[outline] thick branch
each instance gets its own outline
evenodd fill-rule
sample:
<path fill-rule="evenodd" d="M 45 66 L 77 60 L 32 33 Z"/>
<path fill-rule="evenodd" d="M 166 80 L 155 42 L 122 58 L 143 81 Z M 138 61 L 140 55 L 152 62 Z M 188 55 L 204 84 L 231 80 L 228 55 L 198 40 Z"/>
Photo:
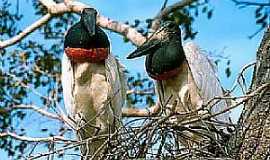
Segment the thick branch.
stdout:
<path fill-rule="evenodd" d="M 82 3 L 69 0 L 67 0 L 63 3 L 57 3 L 57 5 L 54 1 L 50 0 L 46 1 L 47 0 L 40 0 L 41 4 L 43 4 L 46 8 L 47 6 L 48 13 L 45 15 L 40 19 L 22 31 L 22 32 L 15 36 L 10 39 L 4 41 L 0 41 L 0 49 L 10 46 L 16 43 L 49 21 L 52 16 L 66 13 L 70 12 L 79 13 L 81 12 L 83 8 L 87 8 L 92 7 Z M 130 26 L 110 19 L 99 14 L 97 18 L 97 23 L 102 27 L 112 31 L 120 34 L 124 36 L 128 39 L 134 44 L 136 45 L 140 45 L 145 41 L 145 37 L 140 34 L 135 28 L 130 27 Z"/>
<path fill-rule="evenodd" d="M 0 41 L 0 49 L 10 46 L 16 43 L 21 40 L 28 35 L 44 24 L 48 22 L 52 16 L 52 15 L 48 13 L 41 18 L 35 22 L 31 25 L 26 28 L 21 32 L 17 35 L 13 37 L 10 39 L 4 41 Z"/>
<path fill-rule="evenodd" d="M 23 30 L 22 32 L 15 36 L 10 39 L 4 41 L 0 41 L 0 49 L 5 48 L 14 44 L 21 40 L 34 31 L 49 21 L 52 17 L 52 16 L 66 13 L 71 12 L 75 13 L 79 13 L 81 12 L 83 8 L 90 8 L 92 7 L 79 2 L 69 0 L 65 0 L 65 2 L 61 3 L 56 3 L 52 0 L 40 0 L 41 4 L 45 6 L 47 8 L 48 12 L 48 13 L 28 27 Z M 102 27 L 109 30 L 117 33 L 124 36 L 129 40 L 135 45 L 138 46 L 140 45 L 146 40 L 144 36 L 138 32 L 135 28 L 133 28 L 126 24 L 121 23 L 117 21 L 112 20 L 99 14 L 97 18 L 97 23 Z M 170 13 L 180 8 L 182 8 L 198 0 L 183 0 L 181 1 L 176 3 L 170 6 L 165 8 L 159 13 L 157 15 L 154 19 L 152 27 L 152 29 L 156 30 L 159 26 L 160 25 L 160 21 Z"/>
<path fill-rule="evenodd" d="M 130 108 L 123 108 L 122 111 L 122 116 L 125 117 L 144 117 L 153 116 L 157 114 L 157 112 L 158 114 L 161 108 L 158 102 L 157 104 L 151 107 L 146 109 Z"/>
<path fill-rule="evenodd" d="M 239 130 L 241 134 L 239 141 L 240 143 L 240 151 L 238 154 L 240 159 L 270 159 L 270 136 L 269 138 L 270 132 L 270 87 L 268 87 L 260 94 L 250 99 L 244 109 L 243 116 L 243 121 L 240 123 L 242 128 Z M 270 81 L 270 26 L 268 26 L 267 30 L 264 35 L 257 53 L 257 58 L 256 65 L 253 76 L 252 85 L 252 89 L 259 88 L 264 83 L 269 83 Z"/>

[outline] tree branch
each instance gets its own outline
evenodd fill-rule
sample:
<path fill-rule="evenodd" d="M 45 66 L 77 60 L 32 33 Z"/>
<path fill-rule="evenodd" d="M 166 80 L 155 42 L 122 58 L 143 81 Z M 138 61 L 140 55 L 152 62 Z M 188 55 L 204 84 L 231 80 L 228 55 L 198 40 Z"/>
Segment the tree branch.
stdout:
<path fill-rule="evenodd" d="M 122 116 L 125 117 L 147 117 L 156 115 L 160 110 L 161 108 L 158 102 L 157 104 L 149 108 L 144 109 L 132 108 L 123 108 L 122 111 Z"/>
<path fill-rule="evenodd" d="M 157 30 L 159 27 L 162 19 L 169 15 L 171 13 L 186 6 L 191 4 L 196 1 L 199 1 L 197 0 L 182 0 L 182 1 L 174 3 L 174 4 L 165 8 L 158 13 L 154 18 L 154 20 L 151 27 L 153 30 Z"/>
<path fill-rule="evenodd" d="M 11 137 L 18 140 L 22 141 L 35 142 L 60 142 L 58 141 L 65 142 L 76 142 L 78 141 L 65 139 L 63 136 L 56 136 L 46 137 L 36 138 L 24 136 L 17 135 L 16 133 L 12 133 L 8 131 L 6 132 L 4 132 L 0 133 L 0 136 L 1 138 L 6 137 Z"/>
<path fill-rule="evenodd" d="M 82 3 L 69 0 L 64 1 L 66 2 L 60 3 L 55 3 L 54 1 L 50 0 L 40 0 L 41 4 L 47 7 L 48 13 L 28 27 L 23 30 L 22 32 L 15 36 L 10 39 L 4 41 L 0 41 L 0 49 L 2 49 L 12 45 L 23 39 L 25 37 L 49 21 L 53 16 L 70 12 L 79 13 L 81 12 L 83 8 L 91 8 L 91 6 L 86 5 Z M 128 39 L 135 45 L 140 45 L 145 41 L 145 37 L 140 34 L 136 29 L 131 27 L 128 25 L 110 19 L 99 14 L 98 14 L 97 18 L 97 22 L 100 26 L 109 30 L 120 34 L 124 36 Z"/>
<path fill-rule="evenodd" d="M 60 3 L 56 3 L 52 0 L 39 0 L 41 4 L 45 6 L 47 8 L 48 12 L 48 13 L 28 27 L 23 30 L 22 32 L 15 36 L 9 39 L 4 41 L 0 41 L 0 49 L 2 49 L 15 44 L 40 27 L 49 21 L 53 16 L 61 14 L 73 12 L 74 13 L 79 13 L 81 12 L 83 8 L 90 8 L 92 7 L 83 3 L 70 0 L 65 0 L 64 2 Z M 133 43 L 134 45 L 139 46 L 147 39 L 135 29 L 126 24 L 113 20 L 107 17 L 105 17 L 100 14 L 98 14 L 97 19 L 97 24 L 104 28 L 117 33 L 125 37 Z M 198 0 L 183 0 L 181 1 L 176 3 L 163 9 L 164 10 L 160 11 L 154 19 L 152 26 L 152 29 L 155 30 L 158 28 L 162 19 L 172 12 L 180 8 L 182 8 Z"/>
<path fill-rule="evenodd" d="M 220 111 L 220 112 L 209 115 L 210 114 L 200 115 L 202 116 L 198 118 L 194 118 L 188 119 L 178 124 L 184 125 L 191 124 L 197 122 L 201 120 L 209 119 L 210 118 L 215 117 L 229 111 L 246 102 L 257 95 L 262 93 L 262 91 L 266 90 L 264 89 L 269 89 L 270 85 L 270 83 L 267 83 L 263 84 L 250 93 L 242 97 L 240 97 L 240 100 L 224 109 L 225 110 Z"/>
<path fill-rule="evenodd" d="M 9 109 L 11 110 L 11 111 L 15 109 L 27 109 L 35 111 L 40 114 L 40 115 L 45 116 L 52 119 L 58 120 L 66 124 L 73 129 L 75 129 L 74 126 L 75 126 L 73 121 L 68 117 L 61 111 L 61 113 L 59 114 L 54 114 L 49 112 L 34 105 L 26 105 L 22 104 L 20 105 L 15 106 Z M 8 112 L 7 109 L 6 111 Z"/>
<path fill-rule="evenodd" d="M 42 17 L 31 25 L 26 28 L 21 32 L 17 35 L 13 37 L 10 39 L 4 41 L 0 41 L 0 49 L 2 49 L 6 47 L 10 46 L 16 43 L 21 40 L 28 35 L 34 31 L 38 28 L 42 26 L 42 25 L 46 23 L 51 19 L 52 15 L 48 13 Z"/>
<path fill-rule="evenodd" d="M 22 105 L 18 105 L 11 108 L 11 110 L 20 109 L 27 109 L 35 111 L 40 114 L 49 118 L 59 120 L 63 122 L 64 122 L 62 118 L 57 115 L 54 114 L 46 111 L 47 110 L 41 109 L 41 108 L 34 105 L 28 105 L 20 104 Z"/>
<path fill-rule="evenodd" d="M 232 2 L 233 2 L 237 5 L 253 6 L 270 6 L 270 1 L 269 3 L 257 2 L 243 1 L 236 0 L 232 0 Z"/>

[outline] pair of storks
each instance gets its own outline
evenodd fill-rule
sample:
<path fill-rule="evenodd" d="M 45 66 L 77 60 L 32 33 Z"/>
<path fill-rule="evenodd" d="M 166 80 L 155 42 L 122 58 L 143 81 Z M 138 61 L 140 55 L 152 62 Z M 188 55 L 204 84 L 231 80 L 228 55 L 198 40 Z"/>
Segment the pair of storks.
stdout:
<path fill-rule="evenodd" d="M 121 110 L 125 103 L 126 91 L 125 87 L 126 83 L 123 68 L 113 55 L 110 52 L 110 43 L 107 36 L 103 30 L 96 25 L 96 19 L 97 13 L 95 9 L 91 8 L 87 8 L 82 11 L 80 21 L 71 27 L 66 34 L 64 44 L 65 51 L 62 62 L 62 82 L 65 107 L 70 118 L 74 123 L 74 127 L 77 133 L 78 139 L 82 140 L 104 134 L 113 134 L 121 120 Z M 215 74 L 215 70 L 212 64 L 208 59 L 195 44 L 189 43 L 182 47 L 180 27 L 173 22 L 167 21 L 162 23 L 161 27 L 141 46 L 128 56 L 129 59 L 141 56 L 146 54 L 146 59 L 145 63 L 147 74 L 155 80 L 158 99 L 157 103 L 161 108 L 165 114 L 190 112 L 200 108 L 213 97 L 223 95 L 223 91 Z M 98 138 L 88 142 L 80 148 L 83 156 L 93 156 L 107 139 Z M 211 113 L 216 113 L 224 110 L 227 106 L 225 101 L 221 101 L 210 108 Z M 219 121 L 229 122 L 229 114 L 225 113 L 213 118 Z M 172 119 L 173 122 L 177 123 L 177 118 Z M 194 112 L 195 117 L 200 113 Z"/>

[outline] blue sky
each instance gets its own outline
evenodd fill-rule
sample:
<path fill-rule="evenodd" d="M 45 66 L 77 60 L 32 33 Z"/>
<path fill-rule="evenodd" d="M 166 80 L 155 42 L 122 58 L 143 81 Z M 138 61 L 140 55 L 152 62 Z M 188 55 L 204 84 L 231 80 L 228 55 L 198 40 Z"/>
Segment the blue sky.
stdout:
<path fill-rule="evenodd" d="M 254 12 L 255 8 L 238 9 L 230 0 L 212 0 L 209 7 L 214 9 L 213 16 L 209 21 L 206 16 L 201 14 L 195 21 L 194 28 L 199 32 L 196 37 L 195 42 L 204 50 L 214 52 L 218 54 L 222 52 L 224 56 L 228 56 L 231 61 L 231 65 L 232 74 L 230 78 L 227 78 L 224 72 L 226 65 L 226 60 L 221 61 L 219 65 L 219 76 L 222 84 L 225 88 L 229 89 L 232 85 L 237 74 L 244 65 L 253 61 L 256 59 L 256 52 L 262 36 L 263 32 L 260 33 L 252 39 L 249 39 L 248 36 L 254 33 L 260 27 L 255 24 Z M 154 17 L 160 9 L 164 0 L 81 0 L 84 2 L 95 7 L 101 14 L 115 20 L 123 22 L 127 21 L 132 22 L 136 19 L 145 20 L 145 19 Z M 133 60 L 126 60 L 126 56 L 135 48 L 132 44 L 123 42 L 123 37 L 111 32 L 108 32 L 112 45 L 112 50 L 114 54 L 119 56 L 120 60 L 132 74 L 139 72 L 146 76 L 147 76 L 144 69 L 144 58 L 140 58 Z M 28 16 L 23 18 L 23 23 L 20 23 L 21 27 L 23 28 L 35 21 L 38 17 L 34 16 L 33 9 L 29 6 L 31 2 L 20 1 L 20 11 Z M 44 123 L 51 124 L 45 120 L 37 124 L 32 122 L 37 122 L 40 117 L 33 116 L 28 120 L 32 123 L 27 122 L 19 125 L 28 125 L 34 130 L 34 128 L 39 128 Z M 36 32 L 27 37 L 30 39 L 39 39 L 43 36 L 37 32 Z M 235 121 L 237 118 L 239 113 L 240 113 L 238 108 L 232 115 Z M 36 132 L 32 132 L 30 136 L 39 136 Z M 176 1 L 174 0 L 169 0 L 169 5 Z M 251 77 L 251 72 L 250 70 L 246 76 Z"/>

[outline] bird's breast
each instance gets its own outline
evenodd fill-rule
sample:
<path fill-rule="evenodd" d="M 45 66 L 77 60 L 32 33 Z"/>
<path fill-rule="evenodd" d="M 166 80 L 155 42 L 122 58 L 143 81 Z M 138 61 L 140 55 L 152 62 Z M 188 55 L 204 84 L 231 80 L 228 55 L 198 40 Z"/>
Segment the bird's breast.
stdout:
<path fill-rule="evenodd" d="M 175 112 L 186 112 L 197 109 L 197 102 L 200 101 L 200 97 L 199 97 L 197 88 L 188 65 L 187 61 L 185 61 L 179 66 L 179 70 L 176 76 L 161 81 L 157 81 L 157 88 L 159 97 L 163 97 L 161 99 L 162 102 L 163 100 L 163 104 L 167 103 L 169 108 L 172 107 L 176 101 Z M 185 104 L 184 101 L 189 103 Z"/>
<path fill-rule="evenodd" d="M 106 102 L 110 88 L 106 80 L 105 65 L 103 64 L 85 63 L 81 63 L 79 64 L 75 64 L 74 69 L 75 67 L 74 77 L 75 81 L 74 90 L 75 101 L 77 112 L 80 110 L 92 116 L 103 109 L 102 107 L 105 102 Z"/>

